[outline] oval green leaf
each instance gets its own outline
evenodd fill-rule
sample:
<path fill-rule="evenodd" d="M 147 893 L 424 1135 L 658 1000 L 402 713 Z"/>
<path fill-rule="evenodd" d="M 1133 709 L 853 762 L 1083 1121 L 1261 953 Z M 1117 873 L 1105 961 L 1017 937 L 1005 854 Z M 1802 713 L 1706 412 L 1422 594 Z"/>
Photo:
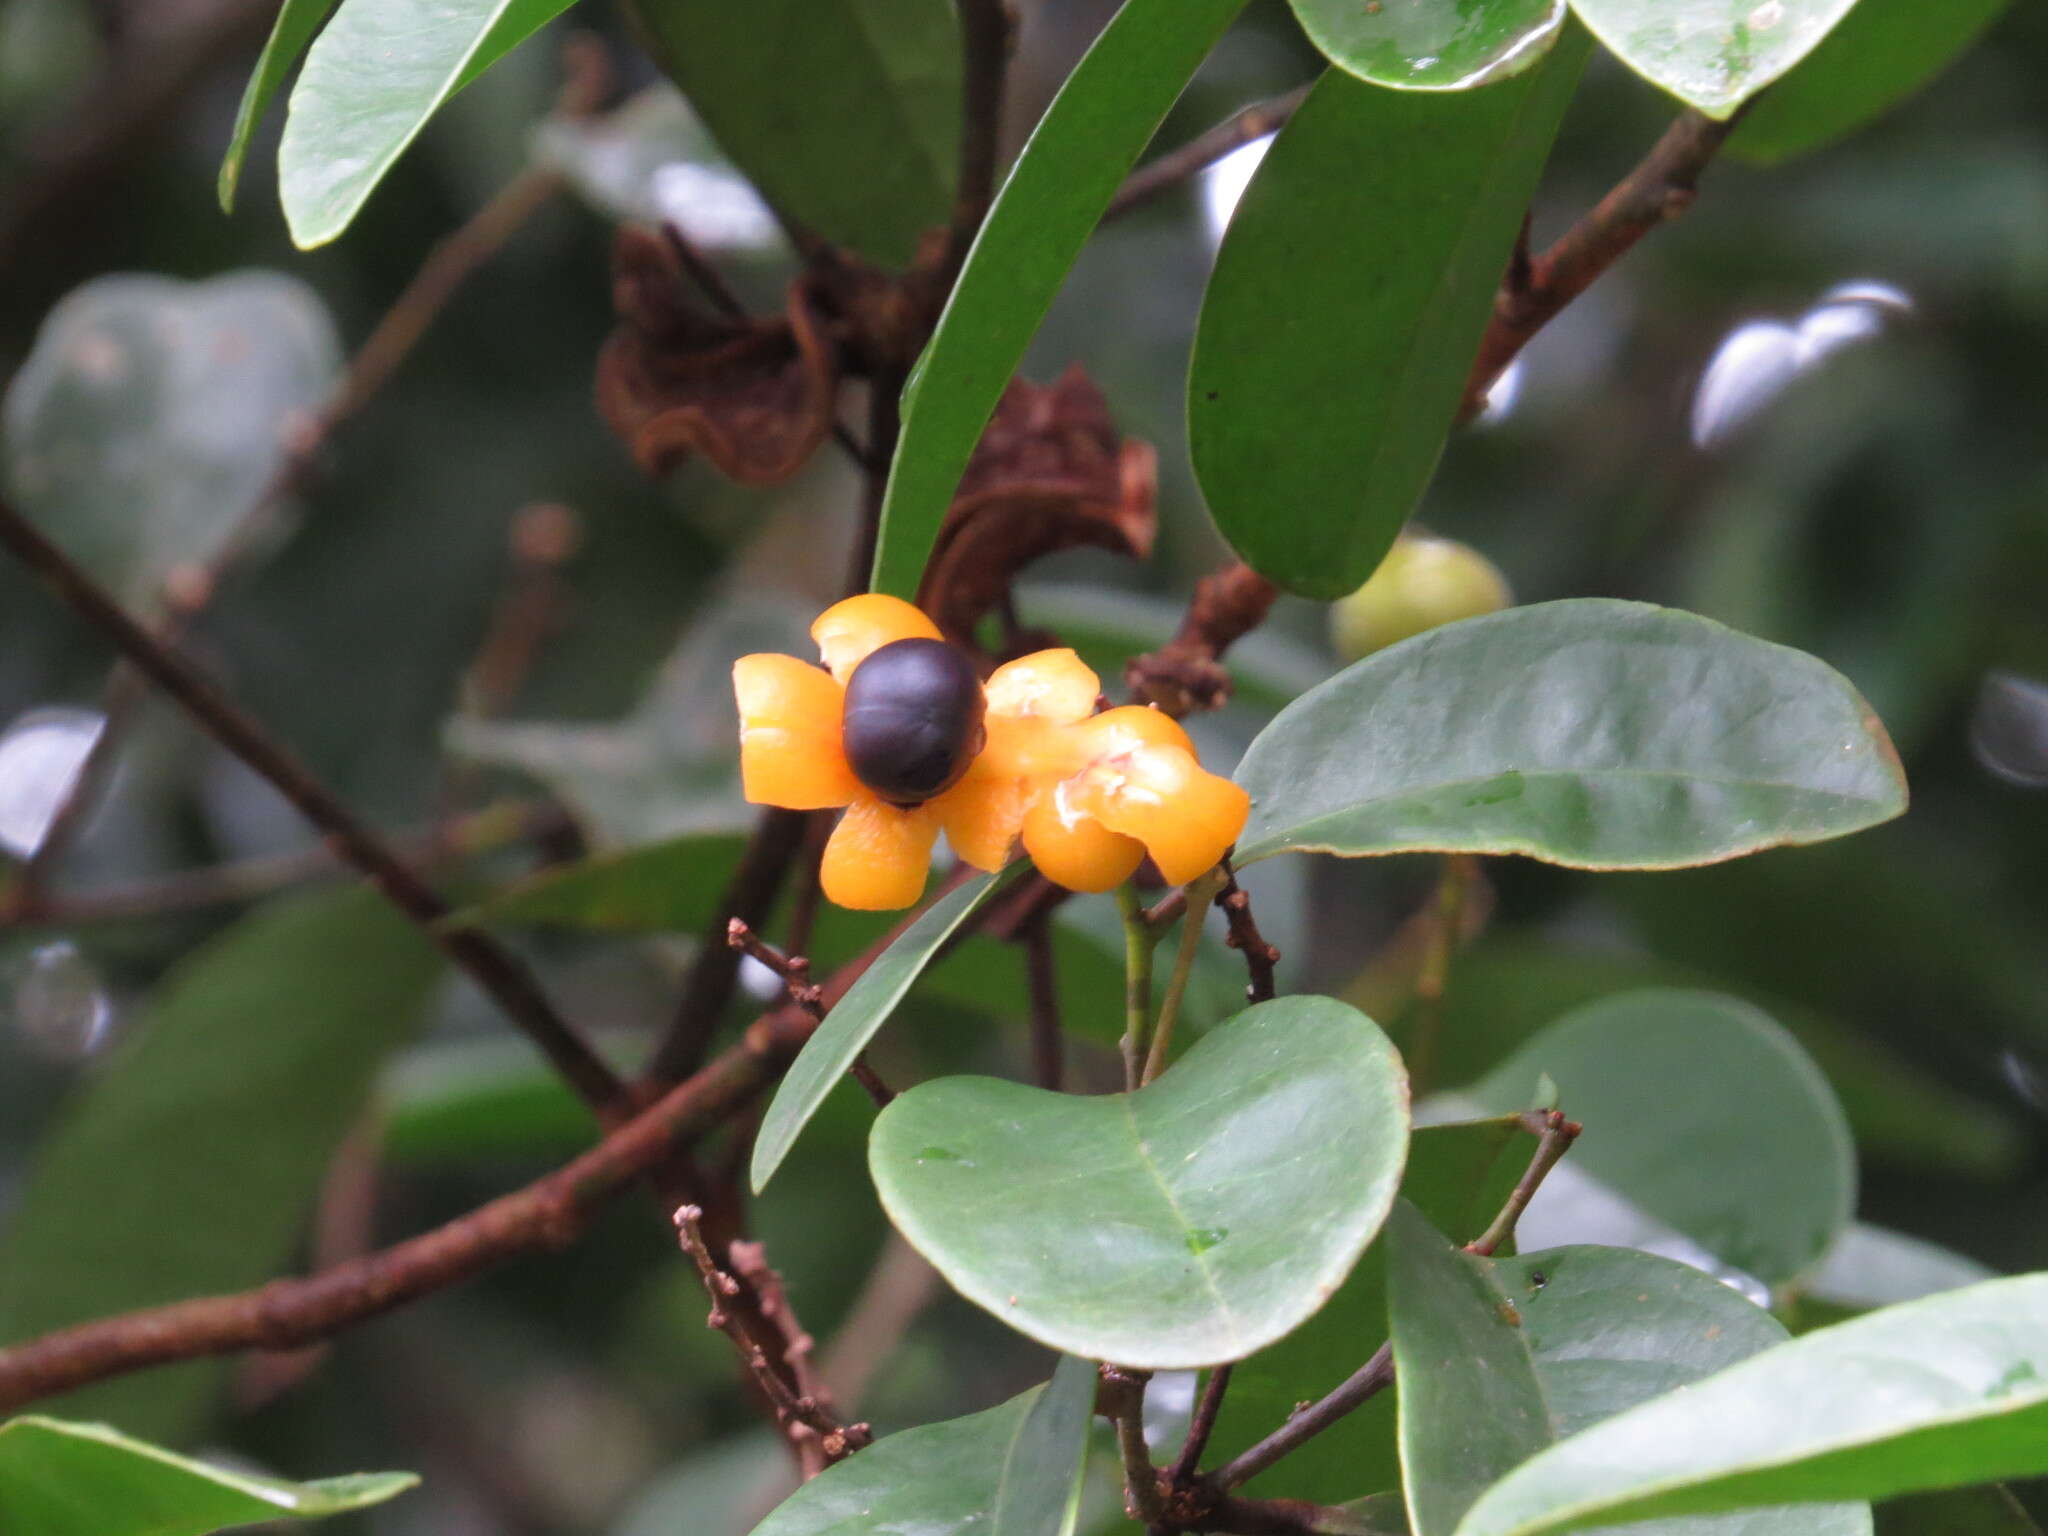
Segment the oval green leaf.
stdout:
<path fill-rule="evenodd" d="M 1577 15 L 1610 51 L 1647 80 L 1710 116 L 1726 119 L 1744 102 L 1804 58 L 1854 6 L 1858 0 L 1693 0 L 1681 5 L 1668 0 L 1570 0 Z"/>
<path fill-rule="evenodd" d="M 1162 1077 L 1137 1093 L 1083 1098 L 982 1077 L 944 1077 L 905 1092 L 875 1121 L 869 1161 L 884 1207 L 903 1235 L 963 1294 L 1024 1334 L 1071 1353 L 1157 1370 L 1237 1360 L 1291 1331 L 1329 1298 L 1379 1228 L 1400 1180 L 1408 1133 L 1407 1084 L 1398 1057 L 1372 1020 L 1333 999 L 1302 996 L 1256 1005 L 1204 1037 Z"/>
<path fill-rule="evenodd" d="M 232 926 L 170 973 L 138 1029 L 85 1085 L 41 1151 L 23 1186 L 0 1264 L 0 1342 L 14 1341 L 104 1314 L 261 1284 L 287 1262 L 335 1149 L 360 1116 L 377 1066 L 416 1028 L 441 965 L 423 936 L 368 890 L 354 889 L 283 901 Z M 194 1433 L 230 1361 L 202 1362 L 111 1380 L 64 1399 L 67 1411 L 109 1418 L 138 1433 L 175 1441 Z"/>
<path fill-rule="evenodd" d="M 1675 1393 L 1660 1396 L 1562 1442 L 1508 1475 L 1481 1497 L 1457 1529 L 1458 1536 L 1533 1536 L 1631 1520 L 1844 1498 L 1871 1498 L 2048 1473 L 2048 1273 L 1988 1282 L 1877 1312 L 1785 1342 Z"/>
<path fill-rule="evenodd" d="M 1397 89 L 1465 90 L 1531 66 L 1554 41 L 1568 11 L 1564 0 L 1484 0 L 1475 6 L 1468 0 L 1399 0 L 1374 6 L 1354 0 L 1291 0 L 1298 21 L 1321 52 L 1337 67 L 1368 81 Z"/>
<path fill-rule="evenodd" d="M 243 270 L 194 284 L 155 275 L 112 274 L 79 286 L 50 311 L 0 407 L 0 444 L 7 486 L 36 523 L 88 571 L 132 604 L 153 602 L 172 568 L 214 558 L 275 476 L 293 419 L 318 409 L 338 376 L 341 350 L 326 309 L 310 287 L 282 273 Z"/>
<path fill-rule="evenodd" d="M 1127 0 L 1060 90 L 999 191 L 932 336 L 902 395 L 903 427 L 892 463 L 871 581 L 872 590 L 913 600 L 933 543 L 980 435 L 1065 277 L 1117 188 L 1207 53 L 1245 4 L 1245 0 Z"/>
<path fill-rule="evenodd" d="M 1447 1536 L 1492 1480 L 1566 1436 L 1772 1347 L 1786 1337 L 1783 1326 L 1729 1288 L 1682 1264 L 1623 1249 L 1567 1247 L 1504 1261 L 1464 1254 L 1403 1201 L 1389 1223 L 1389 1286 L 1402 1456 L 1411 1522 L 1417 1536 Z M 1643 1529 L 1643 1536 L 1869 1536 L 1870 1512 L 1863 1504 L 1776 1512 L 1758 1519 L 1664 1521 Z"/>
<path fill-rule="evenodd" d="M 1088 1361 L 1064 1356 L 1050 1382 L 985 1412 L 888 1436 L 808 1482 L 754 1530 L 753 1536 L 889 1536 L 914 1530 L 918 1536 L 1068 1536 L 1075 1526 L 1095 1390 L 1095 1367 Z"/>
<path fill-rule="evenodd" d="M 1899 816 L 1907 804 L 1903 772 L 1882 728 L 1849 682 L 1817 659 L 1672 609 L 1607 599 L 1580 599 L 1526 606 L 1432 630 L 1366 658 L 1295 701 L 1256 738 L 1235 775 L 1254 799 L 1238 862 L 1298 849 L 1352 856 L 1421 851 L 1520 854 L 1573 868 L 1658 869 L 1718 862 L 1772 846 L 1823 841 Z"/>
<path fill-rule="evenodd" d="M 1919 0 L 1857 0 L 1856 6 L 1813 52 L 1753 105 L 1728 141 L 1729 150 L 1760 163 L 1773 163 L 1830 144 L 1904 101 L 1949 67 L 2007 7 L 2011 0 L 1946 0 L 1938 6 Z"/>
<path fill-rule="evenodd" d="M 969 879 L 931 904 L 850 987 L 807 1042 L 777 1088 L 755 1140 L 750 1167 L 752 1186 L 757 1193 L 765 1187 L 799 1134 L 947 940 L 997 884 L 1000 876 L 980 875 Z"/>
<path fill-rule="evenodd" d="M 418 1484 L 418 1477 L 409 1473 L 360 1474 L 296 1483 L 212 1466 L 123 1435 L 105 1425 L 73 1423 L 30 1415 L 0 1425 L 0 1527 L 13 1536 L 95 1536 L 146 1531 L 151 1536 L 208 1536 L 224 1527 L 329 1516 L 380 1504 Z"/>
<path fill-rule="evenodd" d="M 279 87 L 330 13 L 337 0 L 284 0 L 239 104 L 228 147 L 218 175 L 217 193 L 222 211 L 232 213 L 241 174 L 254 133 Z"/>
<path fill-rule="evenodd" d="M 293 241 L 303 250 L 331 241 L 345 230 L 394 163 L 442 104 L 568 7 L 572 0 L 345 0 L 311 49 L 291 96 L 279 153 L 280 194 Z"/>
<path fill-rule="evenodd" d="M 1266 155 L 1232 218 L 1203 302 L 1188 376 L 1188 426 L 1194 469 L 1221 532 L 1248 564 L 1288 590 L 1330 600 L 1350 593 L 1370 576 L 1417 505 L 1460 408 L 1466 380 L 1540 173 L 1588 50 L 1584 33 L 1572 28 L 1537 70 L 1478 91 L 1438 94 L 1386 91 L 1338 70 L 1326 72 Z"/>
<path fill-rule="evenodd" d="M 666 73 L 675 80 L 726 153 L 772 204 L 820 234 L 892 267 L 910 263 L 922 234 L 947 220 L 954 186 L 960 100 L 959 34 L 949 0 L 753 0 L 741 6 L 715 0 L 636 0 L 633 5 Z"/>
<path fill-rule="evenodd" d="M 1772 1284 L 1787 1283 L 1815 1266 L 1851 1221 L 1857 1193 L 1854 1148 L 1843 1112 L 1822 1074 L 1789 1033 L 1754 1006 L 1721 994 L 1645 988 L 1577 1009 L 1538 1034 L 1470 1092 L 1480 1105 L 1502 1113 L 1524 1105 L 1540 1076 L 1555 1080 L 1562 1108 L 1587 1127 L 1570 1159 L 1575 1173 L 1590 1174 L 1642 1211 L 1690 1238 L 1719 1260 Z"/>

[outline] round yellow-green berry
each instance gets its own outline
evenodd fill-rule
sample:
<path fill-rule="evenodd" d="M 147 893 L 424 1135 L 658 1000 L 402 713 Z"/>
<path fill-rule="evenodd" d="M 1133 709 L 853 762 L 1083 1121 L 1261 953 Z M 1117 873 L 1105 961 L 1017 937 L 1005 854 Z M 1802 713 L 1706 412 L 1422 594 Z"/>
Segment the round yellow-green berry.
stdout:
<path fill-rule="evenodd" d="M 1360 589 L 1331 605 L 1330 623 L 1333 646 L 1348 663 L 1399 641 L 1447 623 L 1496 611 L 1512 604 L 1513 595 L 1503 575 L 1482 553 L 1459 541 L 1413 533 L 1399 538 L 1372 577 Z"/>

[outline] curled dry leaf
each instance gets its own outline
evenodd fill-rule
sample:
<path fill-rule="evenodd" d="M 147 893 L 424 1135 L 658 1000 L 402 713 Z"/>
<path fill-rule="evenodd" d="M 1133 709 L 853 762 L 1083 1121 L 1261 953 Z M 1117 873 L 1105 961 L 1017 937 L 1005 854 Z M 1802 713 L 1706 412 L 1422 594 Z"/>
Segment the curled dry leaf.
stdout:
<path fill-rule="evenodd" d="M 1049 387 L 1016 378 L 1009 384 L 967 468 L 939 536 L 919 591 L 919 603 L 951 640 L 969 643 L 976 621 L 998 606 L 1020 569 L 1046 555 L 1075 547 L 1099 547 L 1140 560 L 1149 555 L 1156 531 L 1156 455 L 1149 443 L 1120 439 L 1100 389 L 1075 365 Z"/>
<path fill-rule="evenodd" d="M 752 486 L 784 481 L 806 461 L 831 428 L 838 373 L 837 352 L 809 278 L 800 277 L 791 284 L 786 313 L 767 317 L 734 317 L 710 313 L 692 303 L 680 262 L 665 242 L 652 231 L 622 226 L 613 249 L 613 287 L 618 323 L 599 353 L 596 389 L 598 408 L 649 477 L 663 477 L 694 452 L 701 453 L 729 478 Z"/>

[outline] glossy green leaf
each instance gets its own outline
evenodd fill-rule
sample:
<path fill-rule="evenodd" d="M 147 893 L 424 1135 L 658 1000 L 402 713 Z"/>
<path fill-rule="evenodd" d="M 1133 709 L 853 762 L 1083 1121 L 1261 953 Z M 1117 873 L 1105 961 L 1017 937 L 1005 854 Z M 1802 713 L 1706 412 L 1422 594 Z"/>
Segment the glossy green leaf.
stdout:
<path fill-rule="evenodd" d="M 302 249 L 332 241 L 346 229 L 387 172 L 443 103 L 568 7 L 572 0 L 345 0 L 311 48 L 291 95 L 279 153 L 280 194 L 293 240 Z"/>
<path fill-rule="evenodd" d="M 360 1474 L 296 1483 L 208 1465 L 125 1436 L 108 1427 L 28 1415 L 0 1424 L 0 1529 L 14 1536 L 209 1536 L 224 1527 L 328 1516 L 380 1504 L 418 1484 L 411 1473 Z"/>
<path fill-rule="evenodd" d="M 1514 80 L 1455 95 L 1387 91 L 1338 70 L 1326 72 L 1263 159 L 1229 223 L 1202 306 L 1188 380 L 1188 427 L 1193 464 L 1219 530 L 1251 567 L 1292 591 L 1329 600 L 1349 594 L 1370 576 L 1415 508 L 1461 406 L 1466 379 L 1541 170 L 1588 51 L 1584 32 L 1571 28 L 1541 66 Z"/>
<path fill-rule="evenodd" d="M 1002 877 L 977 874 L 937 900 L 861 975 L 831 1010 L 782 1078 L 756 1135 L 750 1166 L 751 1185 L 757 1193 L 766 1186 L 802 1129 L 893 1012 L 937 952 L 996 885 Z"/>
<path fill-rule="evenodd" d="M 1813 1268 L 1851 1220 L 1857 1195 L 1854 1149 L 1844 1118 L 1824 1078 L 1790 1035 L 1760 1010 L 1717 993 L 1648 988 L 1578 1008 L 1535 1037 L 1469 1092 L 1485 1108 L 1502 1113 L 1524 1104 L 1539 1075 L 1555 1080 L 1562 1108 L 1587 1127 L 1571 1155 L 1573 1171 L 1591 1175 L 1649 1215 L 1684 1234 L 1722 1262 L 1776 1285 Z"/>
<path fill-rule="evenodd" d="M 1658 1397 L 1557 1445 L 1512 1473 L 1482 1496 L 1458 1528 L 1458 1536 L 1534 1536 L 1629 1520 L 1806 1501 L 1875 1497 L 2048 1473 L 2048 1274 L 1992 1281 L 1885 1310 L 1783 1343 L 1678 1392 Z"/>
<path fill-rule="evenodd" d="M 1653 869 L 1714 862 L 1770 847 L 1833 838 L 1900 815 L 1907 801 L 1903 773 L 1883 731 L 1851 684 L 1817 659 L 1676 610 L 1600 598 L 1525 606 L 1435 629 L 1365 658 L 1297 700 L 1254 740 L 1235 776 L 1254 798 L 1238 859 L 1242 864 L 1295 848 L 1351 856 L 1413 851 L 1516 853 L 1572 867 Z"/>
<path fill-rule="evenodd" d="M 819 233 L 888 265 L 908 265 L 924 232 L 947 221 L 954 182 L 960 107 L 959 38 L 952 6 L 944 0 L 757 0 L 738 6 L 711 0 L 636 0 L 636 10 L 663 66 L 734 161 L 772 204 Z"/>
<path fill-rule="evenodd" d="M 1399 89 L 1462 91 L 1532 66 L 1555 41 L 1568 11 L 1564 0 L 1401 0 L 1374 5 L 1352 0 L 1292 0 L 1293 9 L 1305 32 L 1332 64 L 1367 81 Z"/>
<path fill-rule="evenodd" d="M 1813 52 L 1753 105 L 1729 140 L 1730 151 L 1768 164 L 1827 145 L 1889 110 L 1929 83 L 1969 48 L 2011 0 L 1944 0 L 1936 6 L 1921 0 L 1857 0 L 1854 8 Z"/>
<path fill-rule="evenodd" d="M 932 336 L 903 393 L 903 428 L 892 463 L 871 583 L 873 590 L 911 599 L 958 483 L 984 428 L 1040 322 L 1113 194 L 1204 57 L 1243 7 L 1245 0 L 1127 0 L 1060 90 L 1000 189 Z"/>
<path fill-rule="evenodd" d="M 382 1059 L 414 1029 L 441 967 L 426 941 L 370 891 L 344 889 L 267 907 L 229 929 L 172 972 L 132 1036 L 80 1092 L 31 1169 L 0 1256 L 0 1340 L 15 1340 L 111 1312 L 260 1284 L 285 1265 L 336 1146 L 363 1112 L 371 1079 Z M 227 1362 L 202 1362 L 112 1381 L 65 1399 L 67 1411 L 104 1416 L 135 1432 L 175 1441 L 191 1434 Z"/>
<path fill-rule="evenodd" d="M 700 933 L 718 912 L 725 886 L 749 839 L 742 831 L 708 831 L 596 855 L 542 871 L 452 915 L 450 926 L 560 926 L 586 930 L 640 933 Z"/>
<path fill-rule="evenodd" d="M 1447 1536 L 1493 1480 L 1563 1438 L 1771 1347 L 1786 1337 L 1778 1322 L 1732 1290 L 1682 1264 L 1623 1249 L 1568 1247 L 1502 1261 L 1467 1255 L 1444 1238 L 1412 1206 L 1402 1203 L 1389 1223 L 1389 1290 L 1405 1484 L 1415 1536 Z M 1761 1517 L 1673 1522 L 1644 1528 L 1643 1536 L 1869 1536 L 1869 1509 L 1850 1505 L 1771 1512 Z"/>
<path fill-rule="evenodd" d="M 888 1436 L 810 1481 L 755 1529 L 754 1536 L 891 1536 L 912 1531 L 921 1536 L 1069 1536 L 1073 1529 L 1095 1386 L 1095 1369 L 1089 1361 L 1064 1357 L 1050 1382 L 985 1412 Z"/>
<path fill-rule="evenodd" d="M 1668 0 L 1570 0 L 1575 13 L 1609 50 L 1649 81 L 1714 118 L 1727 118 L 1746 100 L 1798 63 L 1847 15 L 1858 0 L 1692 0 L 1680 5 Z"/>
<path fill-rule="evenodd" d="M 1388 1336 L 1385 1267 L 1377 1251 L 1369 1253 L 1318 1312 L 1287 1336 L 1237 1364 L 1214 1431 L 1211 1460 L 1220 1463 L 1246 1449 L 1285 1422 L 1297 1403 L 1330 1392 L 1365 1362 Z M 1466 1240 L 1478 1238 L 1499 1210 L 1529 1161 L 1535 1143 L 1515 1117 L 1420 1127 L 1411 1138 L 1400 1198 L 1416 1206 L 1434 1226 Z M 1300 1447 L 1274 1468 L 1245 1485 L 1248 1493 L 1294 1497 L 1328 1505 L 1354 1498 L 1363 1487 L 1398 1485 L 1400 1478 L 1392 1394 L 1382 1394 Z"/>
<path fill-rule="evenodd" d="M 323 303 L 308 286 L 284 274 L 243 270 L 194 284 L 159 276 L 120 274 L 97 278 L 75 289 L 50 311 L 0 406 L 0 446 L 6 487 L 28 515 L 86 570 L 131 604 L 153 602 L 171 569 L 213 559 L 268 486 L 282 461 L 288 426 L 323 402 L 338 375 L 341 349 Z"/>
<path fill-rule="evenodd" d="M 337 0 L 284 0 L 271 31 L 242 96 L 217 181 L 217 196 L 224 212 L 232 212 L 239 181 L 252 138 L 277 90 L 328 16 Z"/>
<path fill-rule="evenodd" d="M 899 1230 L 958 1290 L 1009 1325 L 1057 1349 L 1144 1368 L 1182 1368 L 1239 1359 L 1291 1331 L 1328 1299 L 1378 1229 L 1399 1182 L 1407 1138 L 1406 1082 L 1398 1058 L 1372 1021 L 1332 999 L 1302 996 L 1256 1005 L 1204 1037 L 1154 1083 L 1134 1093 L 1082 1098 L 986 1077 L 947 1077 L 921 1084 L 895 1100 L 875 1121 L 869 1161 L 882 1202 Z"/>

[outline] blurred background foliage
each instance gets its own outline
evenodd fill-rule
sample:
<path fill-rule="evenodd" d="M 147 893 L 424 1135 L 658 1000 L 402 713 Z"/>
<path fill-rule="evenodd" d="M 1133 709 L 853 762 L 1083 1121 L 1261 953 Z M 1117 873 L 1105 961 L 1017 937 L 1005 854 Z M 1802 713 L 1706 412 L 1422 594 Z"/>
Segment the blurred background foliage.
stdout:
<path fill-rule="evenodd" d="M 1860 685 L 1897 740 L 1914 788 L 1906 819 L 1842 843 L 1681 874 L 1604 877 L 1503 860 L 1488 866 L 1491 917 L 1455 963 L 1433 1055 L 1439 1085 L 1478 1081 L 1534 1029 L 1578 1004 L 1638 985 L 1706 986 L 1753 1002 L 1792 1028 L 1829 1076 L 1859 1142 L 1862 1215 L 2007 1270 L 2048 1267 L 2048 599 L 2048 485 L 2040 378 L 2048 334 L 2048 11 L 2018 4 L 1927 91 L 1854 139 L 1772 168 L 1723 157 L 1692 214 L 1652 238 L 1536 341 L 1479 426 L 1453 441 L 1420 519 L 1489 553 L 1525 600 L 1606 593 L 1684 606 L 1823 656 Z M 727 664 L 741 650 L 786 649 L 840 580 L 858 487 L 831 451 L 776 492 L 736 490 L 694 464 L 661 487 L 642 480 L 591 407 L 592 357 L 611 324 L 607 248 L 619 212 L 680 209 L 744 294 L 770 304 L 792 266 L 772 229 L 675 102 L 644 97 L 600 130 L 545 124 L 562 72 L 553 46 L 523 48 L 439 116 L 339 244 L 296 253 L 276 211 L 268 124 L 231 218 L 214 204 L 214 172 L 268 12 L 237 0 L 0 2 L 0 378 L 23 369 L 53 305 L 110 272 L 199 281 L 254 267 L 290 275 L 309 359 L 360 342 L 430 248 L 541 155 L 574 177 L 459 293 L 390 384 L 323 449 L 292 534 L 232 578 L 191 637 L 231 689 L 379 826 L 409 827 L 549 785 L 611 846 L 701 830 L 661 874 L 668 921 L 623 918 L 610 933 L 516 930 L 567 1008 L 628 1056 L 666 1016 L 694 926 L 733 858 L 736 806 Z M 558 1533 L 744 1530 L 786 1476 L 658 1223 L 627 1201 L 571 1254 L 519 1264 L 353 1333 L 306 1373 L 248 1365 L 180 1386 L 145 1377 L 113 1399 L 132 1427 L 308 1474 L 357 1465 L 422 1469 L 425 1488 L 336 1531 Z M 1035 569 L 1022 616 L 1062 630 L 1104 667 L 1169 631 L 1187 588 L 1222 555 L 1188 473 L 1181 417 L 1186 348 L 1221 222 L 1250 165 L 1243 155 L 1103 229 L 1067 285 L 1025 371 L 1046 380 L 1076 360 L 1103 386 L 1120 429 L 1159 446 L 1161 545 L 1146 567 L 1076 553 Z M 239 930 L 229 908 L 0 934 L 0 1211 L 15 1208 L 30 1153 L 149 1012 L 209 958 L 248 979 L 213 1059 L 173 1064 L 198 1085 L 218 1060 L 248 1061 L 321 990 L 289 941 L 326 908 Z M 573 1152 L 588 1129 L 472 993 L 441 983 L 422 1038 L 383 1063 L 377 1113 L 350 1145 L 382 1150 L 374 1231 L 389 1238 L 450 1217 Z M 306 846 L 295 816 L 164 707 L 148 705 L 58 886 L 79 893 Z M 1412 926 L 1437 877 L 1429 860 L 1263 865 L 1261 922 L 1285 952 L 1282 987 L 1348 994 L 1401 1035 L 1413 1016 Z M 0 568 L 0 836 L 21 856 L 96 709 L 109 655 L 12 567 Z M 884 1240 L 861 1157 L 865 1106 L 844 1097 L 805 1139 L 754 1218 L 809 1327 L 830 1342 Z M 1045 1374 L 1040 1354 L 955 1298 L 940 1297 L 884 1362 L 838 1357 L 883 1430 L 982 1408 Z M 919 991 L 885 1047 L 906 1075 L 1021 1060 L 1018 956 L 979 940 Z M 1539 241 L 1600 195 L 1663 129 L 1672 104 L 1601 58 L 1573 107 L 1536 211 Z M 528 674 L 490 720 L 465 679 L 513 573 L 512 534 L 535 503 L 574 514 L 556 621 Z M 1169 144 L 1316 68 L 1283 5 L 1261 2 L 1229 37 L 1166 125 Z M 1239 703 L 1200 729 L 1225 761 L 1284 696 L 1335 667 L 1320 606 L 1289 598 L 1244 656 Z M 1105 15 L 1103 0 L 1027 4 L 1008 130 L 1014 146 Z M 1113 915 L 1080 902 L 1061 921 L 1068 1019 L 1106 1045 L 1117 1026 Z M 204 371 L 165 390 L 204 407 L 185 431 L 210 452 L 273 442 L 289 387 L 204 397 Z M 150 1170 L 103 1263 L 149 1278 L 167 1257 Z M 370 999 L 382 1032 L 330 1072 L 371 1072 L 407 1026 L 397 981 Z M 656 77 L 602 8 L 571 18 L 605 36 L 626 94 Z M 816 942 L 822 960 L 852 953 L 879 929 L 835 914 Z M 272 1115 L 331 1100 L 319 1078 L 272 1081 Z M 477 892 L 531 864 L 504 848 L 466 866 Z M 1227 1011 L 1238 982 L 1216 954 L 1204 1010 Z M 201 289 L 147 289 L 203 329 Z M 214 1200 L 222 1227 L 294 1221 Z M 248 1237 L 184 1230 L 178 1246 L 249 1248 Z M 351 928 L 354 956 L 395 941 Z M 18 1327 L 25 1281 L 0 1284 Z"/>

